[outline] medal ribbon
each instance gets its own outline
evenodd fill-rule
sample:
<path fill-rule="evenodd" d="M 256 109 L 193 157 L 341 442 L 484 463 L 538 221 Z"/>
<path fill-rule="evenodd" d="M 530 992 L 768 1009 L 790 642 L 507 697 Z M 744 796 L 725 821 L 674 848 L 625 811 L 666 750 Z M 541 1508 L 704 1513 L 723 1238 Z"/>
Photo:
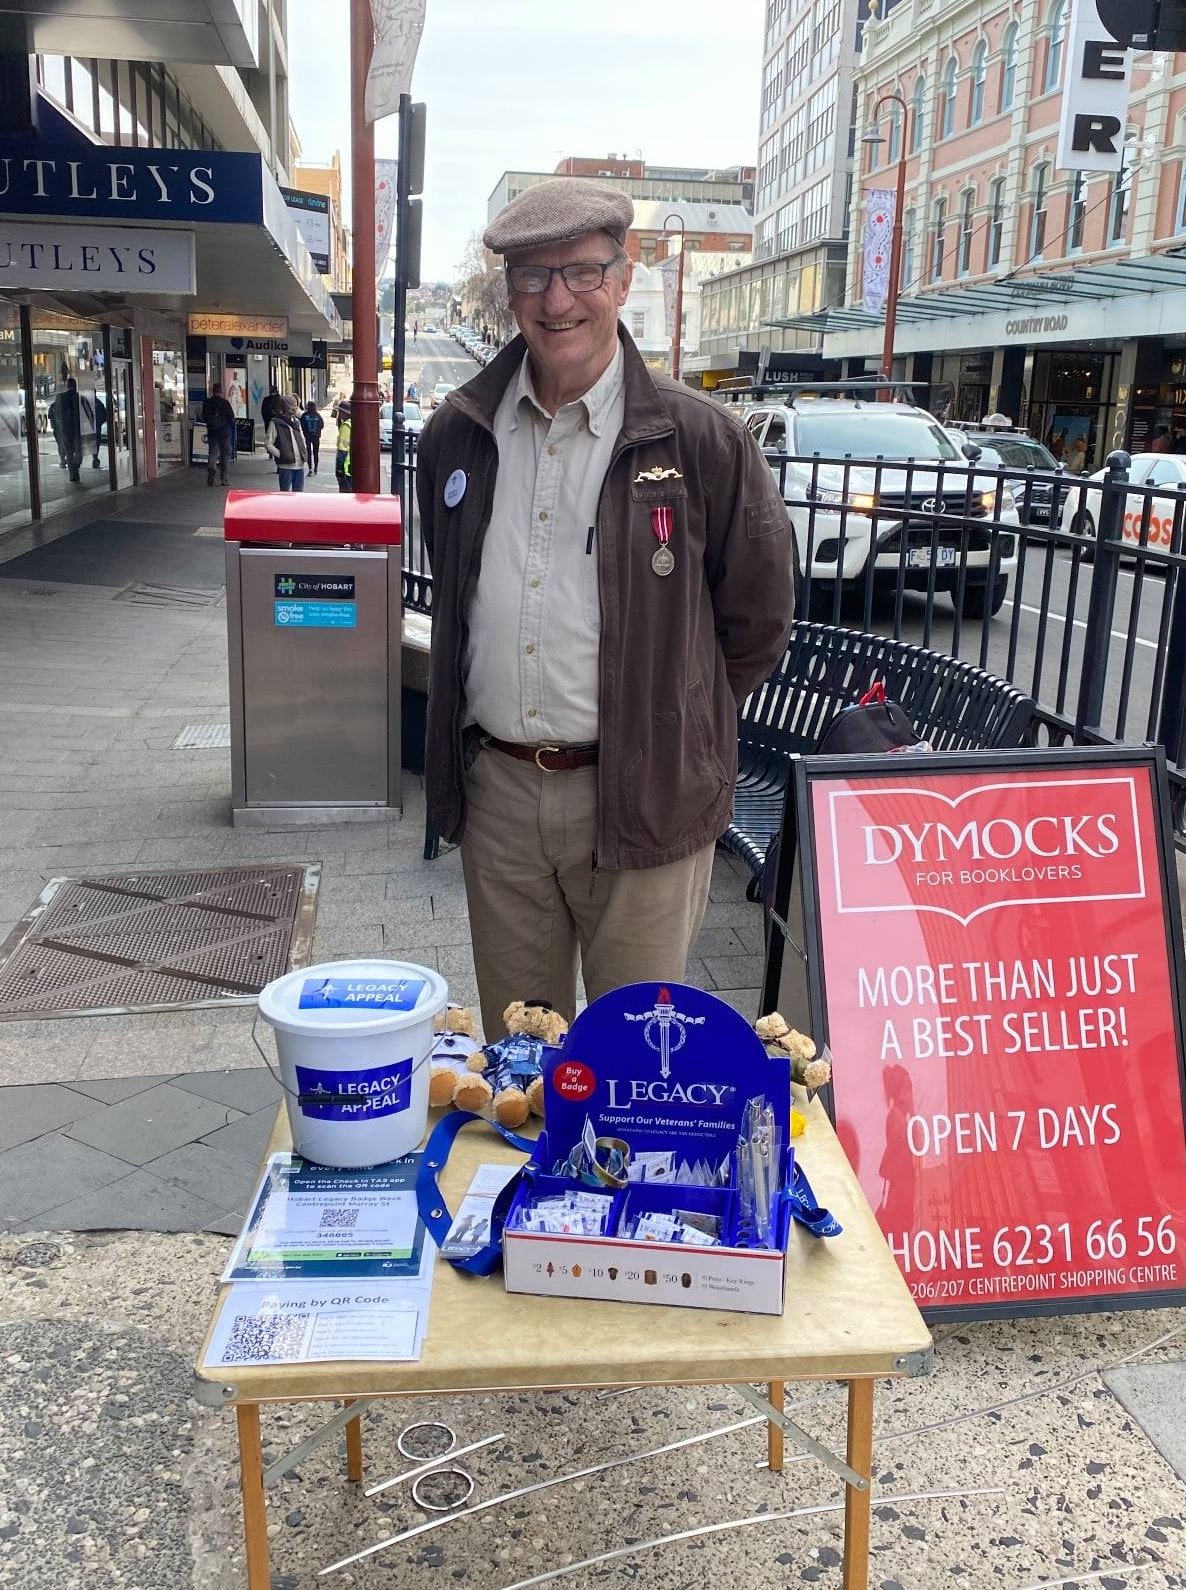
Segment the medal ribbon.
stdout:
<path fill-rule="evenodd" d="M 669 505 L 657 505 L 652 508 L 651 515 L 652 530 L 658 542 L 663 546 L 667 545 L 673 532 L 674 526 L 673 508 Z"/>

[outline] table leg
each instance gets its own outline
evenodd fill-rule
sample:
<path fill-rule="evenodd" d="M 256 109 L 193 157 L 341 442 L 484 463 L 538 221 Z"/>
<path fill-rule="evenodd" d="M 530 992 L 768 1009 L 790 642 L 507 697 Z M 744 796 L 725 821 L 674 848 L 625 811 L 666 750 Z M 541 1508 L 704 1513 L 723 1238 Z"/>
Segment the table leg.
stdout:
<path fill-rule="evenodd" d="M 247 1590 L 270 1590 L 269 1549 L 259 1413 L 258 1404 L 239 1404 L 236 1411 L 238 1432 L 247 1578 Z"/>
<path fill-rule="evenodd" d="M 842 1590 L 867 1590 L 868 1580 L 871 1490 L 859 1491 L 849 1484 L 845 1491 L 845 1529 Z M 871 1477 L 872 1463 L 874 1384 L 873 1379 L 858 1379 L 848 1382 L 847 1445 L 847 1461 L 850 1467 L 865 1477 Z"/>
<path fill-rule="evenodd" d="M 768 1467 L 771 1472 L 778 1473 L 783 1472 L 784 1456 L 784 1433 L 782 1428 L 773 1422 L 768 1423 Z M 768 1399 L 772 1406 L 780 1412 L 784 1410 L 784 1381 L 773 1381 L 768 1384 L 767 1393 Z"/>
<path fill-rule="evenodd" d="M 361 1421 L 361 1414 L 348 1422 L 345 1427 L 347 1470 L 348 1482 L 359 1483 L 363 1480 L 363 1451 Z M 345 1406 L 351 1407 L 356 1399 L 346 1399 Z"/>

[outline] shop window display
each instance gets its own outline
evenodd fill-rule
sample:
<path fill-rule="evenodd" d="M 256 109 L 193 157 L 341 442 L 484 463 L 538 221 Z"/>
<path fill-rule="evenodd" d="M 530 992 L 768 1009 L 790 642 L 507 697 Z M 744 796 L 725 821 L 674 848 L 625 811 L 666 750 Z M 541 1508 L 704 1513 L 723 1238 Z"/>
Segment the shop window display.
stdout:
<path fill-rule="evenodd" d="M 33 353 L 31 377 L 39 431 L 32 441 L 38 451 L 43 513 L 86 491 L 107 491 L 110 485 L 106 439 L 107 412 L 101 326 L 97 323 L 34 310 L 31 315 Z"/>
<path fill-rule="evenodd" d="M 14 305 L 0 303 L 0 527 L 18 524 L 29 518 L 30 506 L 26 445 L 25 393 L 21 381 L 21 358 L 19 324 L 19 312 Z"/>
<path fill-rule="evenodd" d="M 159 466 L 167 466 L 182 463 L 186 407 L 185 362 L 183 349 L 154 340 L 153 358 L 154 409 L 156 428 L 156 452 Z"/>

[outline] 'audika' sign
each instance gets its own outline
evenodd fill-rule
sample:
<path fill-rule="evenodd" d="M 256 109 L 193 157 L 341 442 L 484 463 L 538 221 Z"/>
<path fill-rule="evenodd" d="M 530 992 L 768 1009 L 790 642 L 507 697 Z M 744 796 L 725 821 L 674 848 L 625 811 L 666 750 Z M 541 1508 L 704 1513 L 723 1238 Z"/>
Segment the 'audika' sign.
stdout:
<path fill-rule="evenodd" d="M 1096 0 L 1072 0 L 1068 31 L 1066 62 L 1061 108 L 1057 164 L 1061 169 L 1116 172 L 1122 168 L 1131 76 L 1131 55 L 1104 26 Z"/>
<path fill-rule="evenodd" d="M 838 1134 L 917 1302 L 928 1309 L 971 1315 L 1050 1311 L 1186 1296 L 1186 1147 L 1181 1056 L 1181 929 L 1167 824 L 1168 798 L 1160 751 L 1119 749 L 804 759 L 797 776 L 815 1037 L 826 1036 L 835 1057 L 834 1102 Z"/>

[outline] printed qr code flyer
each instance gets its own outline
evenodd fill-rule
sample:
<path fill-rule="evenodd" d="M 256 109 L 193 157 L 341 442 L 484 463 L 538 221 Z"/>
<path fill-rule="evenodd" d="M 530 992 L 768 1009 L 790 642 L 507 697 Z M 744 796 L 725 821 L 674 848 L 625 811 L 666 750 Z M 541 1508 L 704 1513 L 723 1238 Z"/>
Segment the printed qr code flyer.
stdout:
<path fill-rule="evenodd" d="M 855 776 L 832 766 L 808 774 L 821 988 L 835 1067 L 836 1130 L 917 1303 L 931 1309 L 1011 1312 L 1179 1293 L 1186 1285 L 1186 1133 L 1183 1120 L 1176 899 L 1166 865 L 1165 796 L 1151 752 L 1136 748 L 1107 753 L 1012 753 L 992 766 L 918 757 L 886 776 Z"/>
<path fill-rule="evenodd" d="M 311 1164 L 292 1154 L 276 1154 L 269 1160 L 247 1221 L 222 1277 L 224 1281 L 263 1279 L 305 1280 L 340 1277 L 421 1280 L 430 1274 L 435 1251 L 417 1212 L 415 1188 L 421 1157 L 418 1153 L 383 1165 L 357 1170 L 331 1169 Z"/>
<path fill-rule="evenodd" d="M 217 1320 L 203 1364 L 209 1368 L 346 1360 L 411 1360 L 420 1356 L 427 1312 L 428 1294 L 388 1283 L 366 1281 L 347 1284 L 321 1282 L 299 1286 L 254 1282 L 233 1283 Z"/>

